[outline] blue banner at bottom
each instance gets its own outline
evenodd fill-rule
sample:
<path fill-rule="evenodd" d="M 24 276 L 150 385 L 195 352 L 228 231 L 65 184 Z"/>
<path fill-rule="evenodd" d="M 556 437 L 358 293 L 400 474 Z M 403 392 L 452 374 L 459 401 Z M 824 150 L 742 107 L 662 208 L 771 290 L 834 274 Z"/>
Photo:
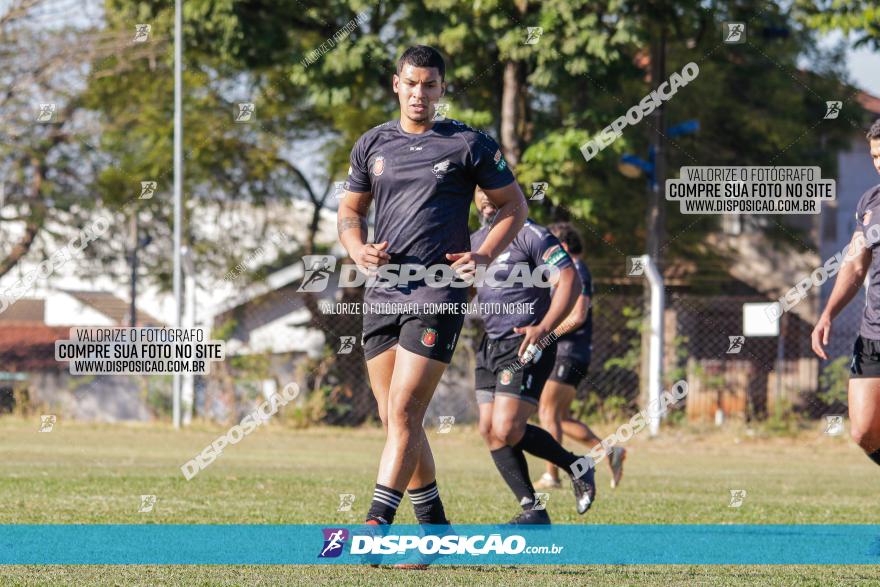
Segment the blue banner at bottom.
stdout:
<path fill-rule="evenodd" d="M 469 564 L 701 564 L 880 564 L 880 525 L 574 525 L 528 526 L 476 525 L 434 526 L 400 525 L 385 526 L 341 525 L 0 525 L 0 564 L 394 564 L 398 563 Z"/>

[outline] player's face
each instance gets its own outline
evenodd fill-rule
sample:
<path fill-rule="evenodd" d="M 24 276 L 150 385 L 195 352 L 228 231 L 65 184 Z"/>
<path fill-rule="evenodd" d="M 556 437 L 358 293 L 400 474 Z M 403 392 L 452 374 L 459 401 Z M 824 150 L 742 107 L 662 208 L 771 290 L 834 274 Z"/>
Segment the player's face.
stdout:
<path fill-rule="evenodd" d="M 404 64 L 400 74 L 393 75 L 393 91 L 398 94 L 400 105 L 401 117 L 405 117 L 417 124 L 425 124 L 433 118 L 433 107 L 445 93 L 445 83 L 441 79 L 438 68 L 416 67 L 410 64 Z"/>
<path fill-rule="evenodd" d="M 874 139 L 870 141 L 870 152 L 873 164 L 877 172 L 880 173 L 880 139 Z"/>

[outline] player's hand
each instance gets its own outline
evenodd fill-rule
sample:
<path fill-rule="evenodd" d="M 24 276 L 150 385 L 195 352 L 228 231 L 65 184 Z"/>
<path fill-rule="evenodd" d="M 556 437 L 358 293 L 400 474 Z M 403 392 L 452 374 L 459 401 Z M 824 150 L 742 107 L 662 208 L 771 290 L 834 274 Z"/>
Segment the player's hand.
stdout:
<path fill-rule="evenodd" d="M 446 259 L 452 261 L 451 266 L 458 277 L 470 285 L 474 281 L 476 270 L 478 266 L 487 266 L 491 261 L 489 256 L 473 252 L 465 252 L 461 253 L 454 253 L 446 254 Z"/>
<path fill-rule="evenodd" d="M 827 360 L 828 356 L 823 348 L 829 344 L 831 332 L 831 318 L 823 314 L 821 315 L 814 328 L 811 335 L 812 349 L 815 354 L 821 358 Z"/>
<path fill-rule="evenodd" d="M 386 240 L 381 243 L 365 243 L 356 251 L 353 260 L 360 270 L 369 275 L 375 275 L 377 267 L 386 264 L 390 261 L 390 255 L 385 250 L 389 244 Z"/>
<path fill-rule="evenodd" d="M 525 335 L 518 351 L 518 355 L 523 364 L 531 362 L 537 362 L 541 355 L 541 351 L 542 343 L 550 332 L 541 324 L 522 327 L 517 327 L 513 329 L 515 333 Z"/>

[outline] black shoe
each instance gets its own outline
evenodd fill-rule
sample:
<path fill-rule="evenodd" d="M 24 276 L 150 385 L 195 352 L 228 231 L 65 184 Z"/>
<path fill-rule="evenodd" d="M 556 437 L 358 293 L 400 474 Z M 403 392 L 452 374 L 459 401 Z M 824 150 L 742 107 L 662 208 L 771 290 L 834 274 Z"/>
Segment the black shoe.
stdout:
<path fill-rule="evenodd" d="M 552 523 L 546 510 L 533 510 L 525 510 L 513 518 L 508 524 L 515 525 L 547 525 Z"/>
<path fill-rule="evenodd" d="M 591 464 L 590 468 L 579 478 L 572 477 L 572 482 L 578 514 L 584 514 L 589 510 L 596 497 L 595 474 L 595 465 Z"/>

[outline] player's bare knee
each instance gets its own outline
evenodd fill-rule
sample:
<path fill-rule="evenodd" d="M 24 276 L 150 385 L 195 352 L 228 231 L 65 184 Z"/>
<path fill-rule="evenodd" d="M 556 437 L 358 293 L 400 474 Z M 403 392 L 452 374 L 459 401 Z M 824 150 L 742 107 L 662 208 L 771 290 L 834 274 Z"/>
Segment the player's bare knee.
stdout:
<path fill-rule="evenodd" d="M 516 445 L 522 438 L 525 426 L 517 422 L 509 420 L 504 420 L 500 422 L 493 422 L 492 433 L 495 438 L 509 446 Z"/>
<path fill-rule="evenodd" d="M 490 443 L 492 436 L 492 426 L 491 419 L 481 419 L 478 424 L 478 428 L 480 435 L 486 443 Z"/>
<path fill-rule="evenodd" d="M 852 425 L 850 433 L 852 440 L 866 452 L 872 452 L 880 448 L 880 436 L 875 432 L 873 432 L 867 428 L 863 428 L 856 425 Z"/>
<path fill-rule="evenodd" d="M 398 406 L 390 407 L 387 417 L 387 426 L 396 430 L 405 430 L 410 433 L 415 431 L 422 426 L 423 412 L 415 406 L 407 405 Z"/>
<path fill-rule="evenodd" d="M 558 420 L 558 412 L 556 406 L 547 404 L 541 403 L 538 410 L 539 419 L 543 428 L 557 420 Z"/>

